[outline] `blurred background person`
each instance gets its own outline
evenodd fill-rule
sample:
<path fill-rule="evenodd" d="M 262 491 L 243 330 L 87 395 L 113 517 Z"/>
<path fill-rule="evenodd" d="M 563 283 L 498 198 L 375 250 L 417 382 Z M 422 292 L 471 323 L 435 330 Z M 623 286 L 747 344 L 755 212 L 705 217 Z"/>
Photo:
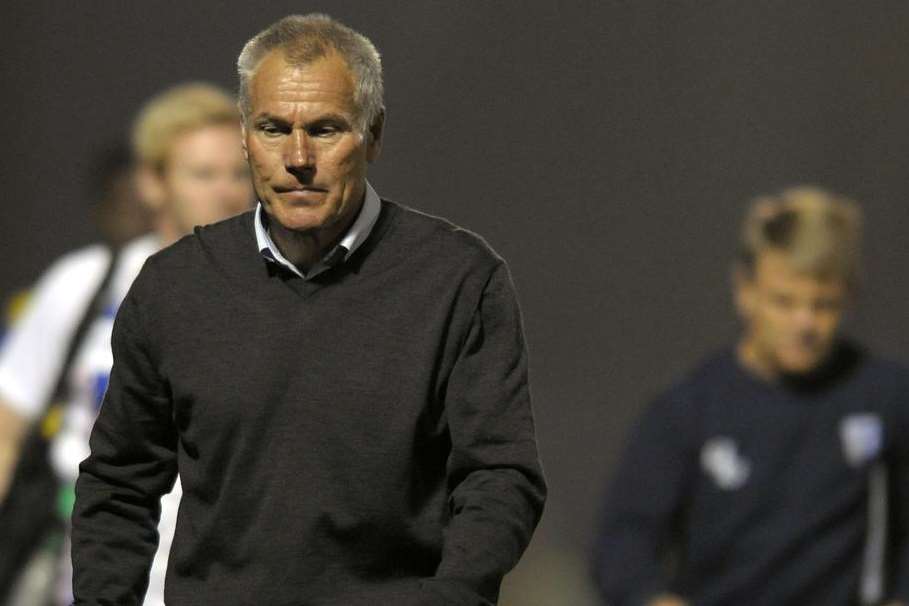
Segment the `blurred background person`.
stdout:
<path fill-rule="evenodd" d="M 87 186 L 89 198 L 93 204 L 94 222 L 98 227 L 102 241 L 113 248 L 120 248 L 127 243 L 149 232 L 152 228 L 152 209 L 139 197 L 135 175 L 135 168 L 132 149 L 128 144 L 119 142 L 108 146 L 99 153 L 89 173 Z"/>
<path fill-rule="evenodd" d="M 151 209 L 140 200 L 137 190 L 131 149 L 127 143 L 118 141 L 107 145 L 97 152 L 86 176 L 86 192 L 91 208 L 92 217 L 102 242 L 113 248 L 117 248 L 151 230 Z M 13 293 L 7 300 L 0 344 L 8 330 L 25 311 L 30 297 L 30 290 L 26 288 Z"/>
<path fill-rule="evenodd" d="M 110 335 L 117 308 L 147 257 L 193 229 L 247 210 L 254 200 L 240 143 L 239 116 L 234 99 L 215 86 L 193 82 L 167 90 L 148 102 L 138 115 L 133 128 L 133 150 L 136 160 L 136 171 L 126 170 L 128 155 L 112 153 L 107 160 L 112 164 L 123 162 L 124 171 L 98 180 L 105 193 L 97 210 L 106 217 L 114 209 L 130 214 L 132 206 L 124 199 L 135 186 L 151 214 L 153 232 L 134 238 L 145 229 L 141 210 L 138 217 L 112 217 L 102 221 L 106 242 L 69 253 L 53 264 L 39 280 L 31 303 L 5 342 L 0 357 L 0 518 L 5 526 L 29 505 L 27 490 L 19 491 L 30 448 L 22 451 L 20 466 L 15 467 L 22 444 L 49 442 L 49 460 L 61 488 L 55 492 L 56 510 L 68 520 L 79 462 L 87 456 L 90 431 L 107 384 L 111 364 Z M 145 604 L 163 604 L 163 577 L 180 493 L 179 484 L 162 500 L 161 543 L 153 568 Z M 15 604 L 45 604 L 47 588 L 20 578 L 20 585 L 1 587 Z M 72 601 L 69 549 L 64 545 L 55 592 L 57 603 L 68 604 Z M 42 544 L 45 529 L 34 528 L 23 549 Z M 5 559 L 10 551 L 6 545 L 0 547 Z M 32 554 L 19 550 L 23 560 Z"/>
<path fill-rule="evenodd" d="M 102 245 L 112 250 L 121 248 L 125 243 L 148 232 L 151 227 L 151 211 L 141 200 L 135 186 L 135 168 L 130 147 L 126 142 L 116 141 L 106 145 L 96 152 L 86 175 L 85 188 L 94 223 L 99 233 Z M 38 435 L 34 436 L 30 458 L 33 464 L 22 469 L 30 475 L 28 489 L 20 485 L 19 512 L 8 511 L 4 518 L 17 527 L 13 536 L 4 535 L 3 547 L 0 547 L 0 596 L 4 595 L 22 567 L 23 552 L 34 548 L 33 533 L 46 533 L 59 522 L 54 512 L 52 495 L 57 490 L 57 477 L 50 466 L 46 454 L 47 439 L 59 425 L 60 407 L 53 407 Z M 54 549 L 50 549 L 28 569 L 20 584 L 21 590 L 15 600 L 21 602 L 24 595 L 36 596 L 47 593 L 57 569 Z M 0 347 L 7 333 L 25 313 L 31 300 L 32 289 L 24 289 L 15 293 L 7 302 Z M 6 456 L 13 457 L 11 445 L 7 443 Z M 71 347 L 79 346 L 74 339 L 70 339 Z M 43 503 L 43 507 L 34 507 L 34 502 Z M 66 370 L 62 367 L 57 377 Z"/>
<path fill-rule="evenodd" d="M 603 596 L 612 606 L 755 605 L 869 606 L 886 602 L 905 604 L 909 598 L 909 542 L 905 537 L 909 507 L 909 445 L 909 371 L 876 357 L 840 334 L 843 314 L 857 287 L 861 215 L 855 203 L 817 189 L 797 188 L 754 202 L 746 219 L 734 277 L 735 302 L 744 327 L 738 344 L 706 360 L 649 407 L 633 432 L 608 494 L 595 564 L 595 577 Z"/>

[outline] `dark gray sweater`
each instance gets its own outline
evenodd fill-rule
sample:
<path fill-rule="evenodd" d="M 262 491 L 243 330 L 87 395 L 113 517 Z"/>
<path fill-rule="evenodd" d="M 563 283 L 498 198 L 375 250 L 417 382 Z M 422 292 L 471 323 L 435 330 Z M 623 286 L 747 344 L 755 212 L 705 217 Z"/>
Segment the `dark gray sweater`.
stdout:
<path fill-rule="evenodd" d="M 159 496 L 171 488 L 178 470 L 184 491 L 167 573 L 165 596 L 169 606 L 196 605 L 342 606 L 494 604 L 503 575 L 518 561 L 542 512 L 545 488 L 537 453 L 527 379 L 527 357 L 513 288 L 506 265 L 479 237 L 443 221 L 383 200 L 381 215 L 367 241 L 346 262 L 307 282 L 264 259 L 257 252 L 251 212 L 201 229 L 149 259 L 120 309 L 113 333 L 114 364 L 109 389 L 91 437 L 91 456 L 81 464 L 73 523 L 74 587 L 77 605 L 141 604 L 156 543 Z"/>

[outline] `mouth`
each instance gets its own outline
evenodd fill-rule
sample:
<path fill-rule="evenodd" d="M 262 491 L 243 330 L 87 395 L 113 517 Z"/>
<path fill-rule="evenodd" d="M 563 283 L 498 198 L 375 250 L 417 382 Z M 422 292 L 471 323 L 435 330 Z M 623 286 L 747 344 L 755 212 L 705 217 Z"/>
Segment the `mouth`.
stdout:
<path fill-rule="evenodd" d="M 297 186 L 295 187 L 277 187 L 273 190 L 283 199 L 294 202 L 311 203 L 321 201 L 322 197 L 329 192 L 327 189 L 310 186 Z"/>
<path fill-rule="evenodd" d="M 813 341 L 810 342 L 801 341 L 793 343 L 789 343 L 784 349 L 788 356 L 800 359 L 808 359 L 813 360 L 823 353 L 823 349 L 820 343 Z"/>

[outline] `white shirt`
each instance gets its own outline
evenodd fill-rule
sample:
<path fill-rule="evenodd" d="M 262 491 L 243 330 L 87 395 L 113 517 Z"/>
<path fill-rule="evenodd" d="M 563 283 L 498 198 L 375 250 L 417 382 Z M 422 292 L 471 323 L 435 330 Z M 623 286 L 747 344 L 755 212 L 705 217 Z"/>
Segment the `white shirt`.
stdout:
<path fill-rule="evenodd" d="M 310 279 L 328 269 L 333 264 L 330 259 L 334 256 L 343 253 L 345 261 L 367 239 L 380 213 L 381 207 L 380 198 L 368 181 L 366 184 L 364 200 L 357 217 L 335 249 L 334 249 L 304 275 L 296 266 L 285 258 L 273 241 L 264 221 L 262 205 L 260 201 L 256 208 L 254 218 L 254 225 L 258 249 L 263 256 L 270 261 L 282 265 L 303 279 Z"/>
<path fill-rule="evenodd" d="M 38 280 L 26 310 L 20 319 L 11 329 L 0 352 L 0 397 L 27 419 L 35 419 L 42 414 L 52 391 L 73 333 L 110 262 L 110 253 L 107 247 L 97 244 L 69 253 L 57 260 Z M 69 378 L 70 393 L 75 394 L 86 389 L 82 382 L 92 367 L 105 366 L 110 371 L 109 329 L 106 344 L 100 335 L 113 321 L 108 312 L 115 311 L 147 257 L 158 250 L 159 246 L 154 236 L 145 236 L 132 241 L 125 246 L 112 276 L 103 306 L 105 313 L 91 325 L 74 359 Z"/>

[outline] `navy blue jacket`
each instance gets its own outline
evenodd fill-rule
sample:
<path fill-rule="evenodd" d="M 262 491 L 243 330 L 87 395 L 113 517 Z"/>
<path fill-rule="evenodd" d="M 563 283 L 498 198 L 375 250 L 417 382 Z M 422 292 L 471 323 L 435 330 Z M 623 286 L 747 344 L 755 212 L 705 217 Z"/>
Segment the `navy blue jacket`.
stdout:
<path fill-rule="evenodd" d="M 811 377 L 771 383 L 758 379 L 742 367 L 731 349 L 711 358 L 653 403 L 635 428 L 607 496 L 595 561 L 595 576 L 602 595 L 612 606 L 639 606 L 660 592 L 676 593 L 697 606 L 744 604 L 752 606 L 848 606 L 879 603 L 883 598 L 909 600 L 909 562 L 905 532 L 909 525 L 909 372 L 897 365 L 872 358 L 844 343 L 828 363 Z"/>

